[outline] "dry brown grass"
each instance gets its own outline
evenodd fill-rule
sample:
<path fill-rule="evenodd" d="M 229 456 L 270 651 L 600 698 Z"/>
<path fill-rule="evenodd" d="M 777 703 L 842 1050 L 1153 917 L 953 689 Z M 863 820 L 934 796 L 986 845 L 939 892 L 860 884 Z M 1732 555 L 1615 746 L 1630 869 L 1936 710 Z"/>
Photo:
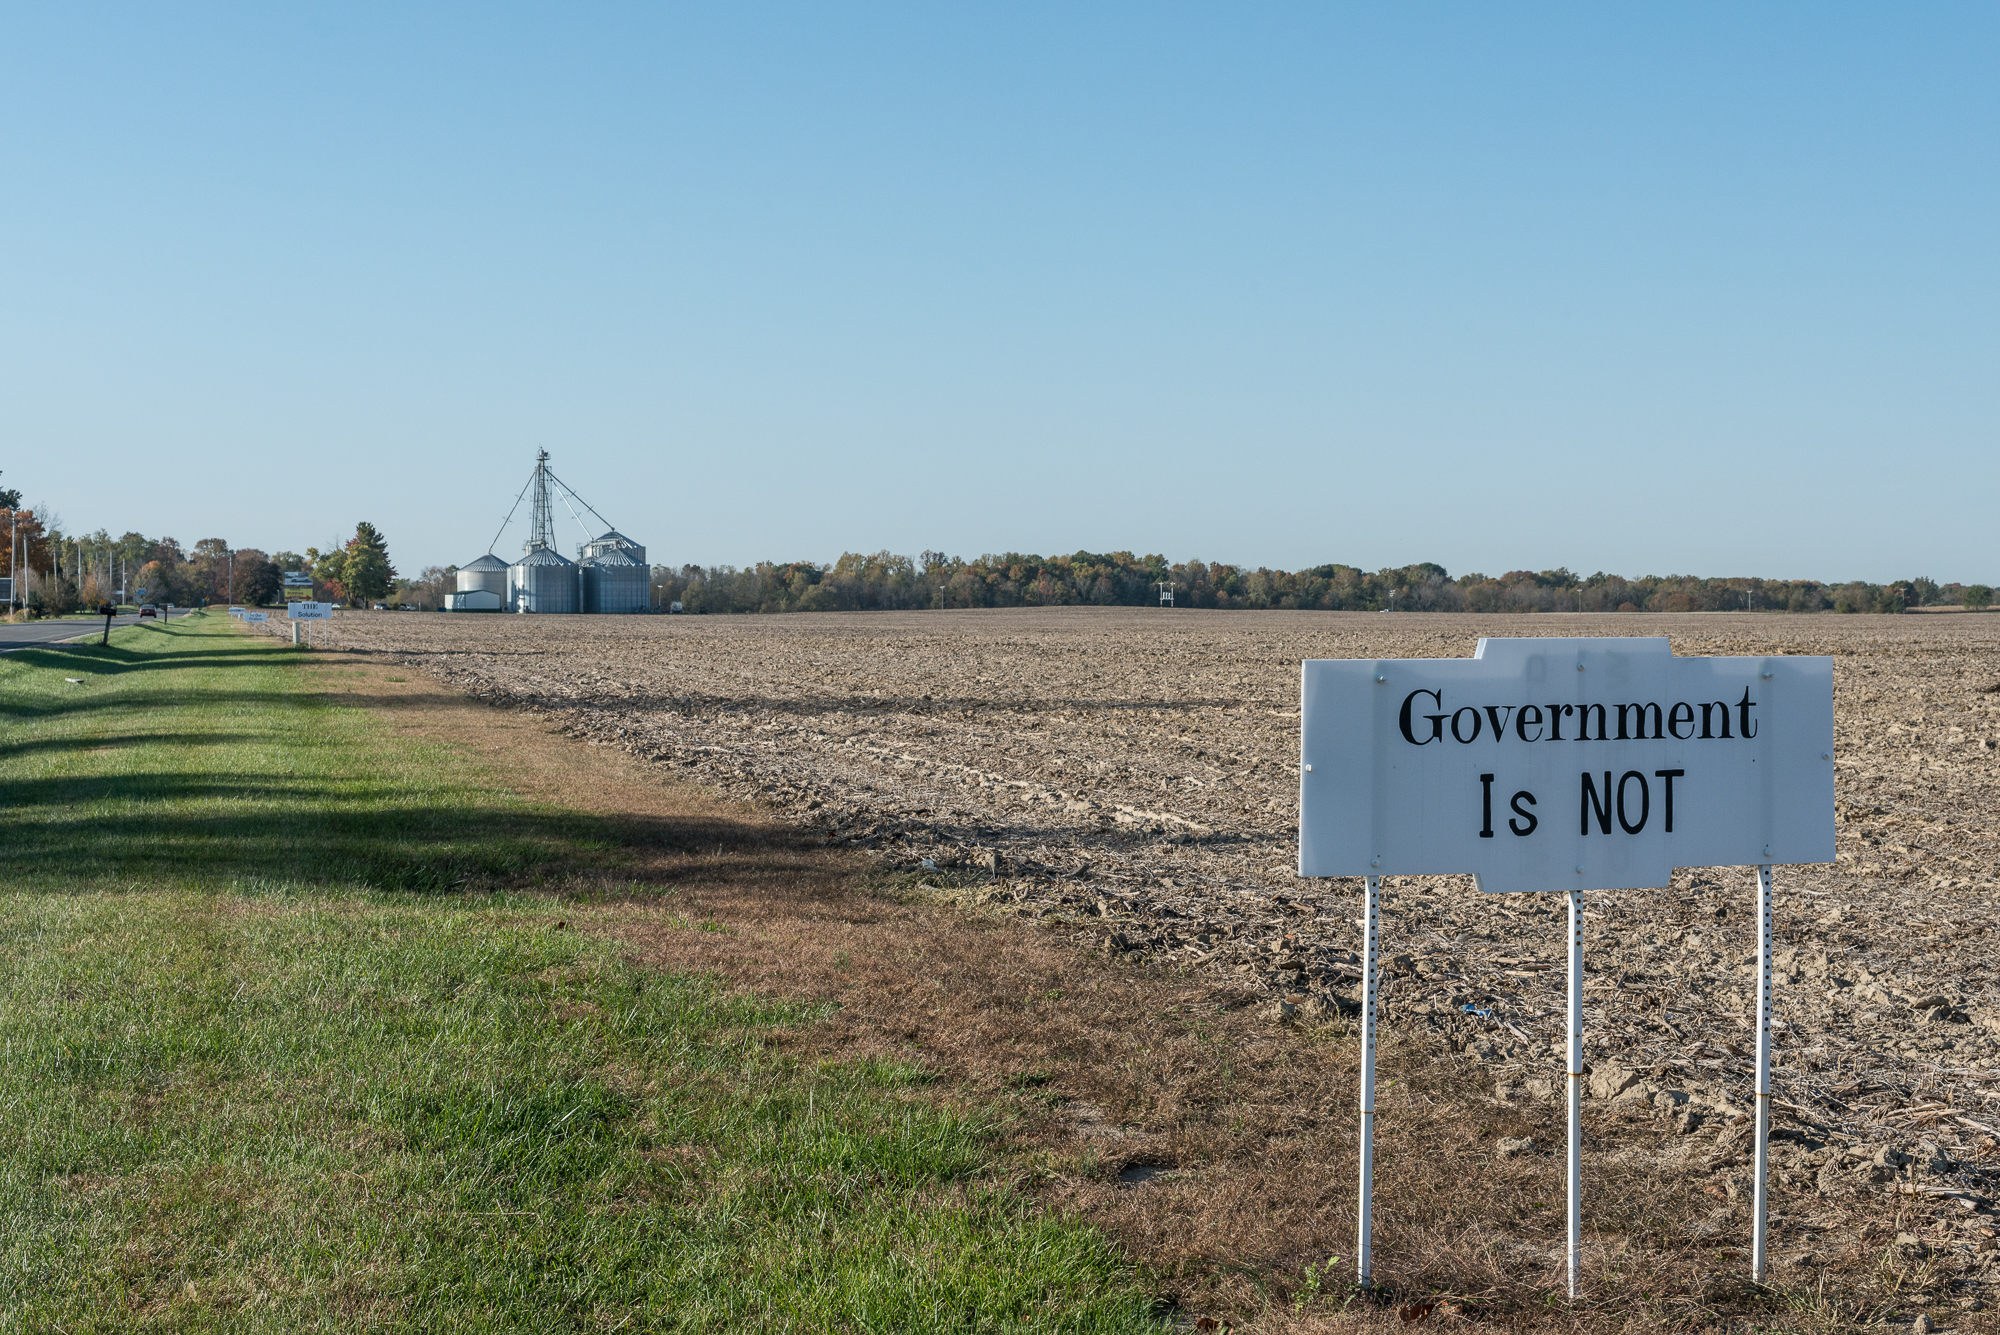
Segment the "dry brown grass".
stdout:
<path fill-rule="evenodd" d="M 1120 1239 L 1188 1319 L 1208 1318 L 1241 1332 L 1382 1329 L 1465 1323 L 1536 1330 L 1841 1329 L 1864 1316 L 1947 1314 L 1950 1277 L 1884 1258 L 1899 1220 L 1864 1202 L 1817 1264 L 1789 1266 L 1769 1291 L 1747 1289 L 1747 1210 L 1703 1194 L 1692 1177 L 1660 1167 L 1658 1125 L 1593 1109 L 1586 1169 L 1590 1296 L 1575 1306 L 1559 1299 L 1562 1228 L 1561 1129 L 1550 1107 L 1496 1105 L 1476 1065 L 1410 1040 L 1385 1047 L 1380 1098 L 1376 1300 L 1353 1301 L 1356 1042 L 1341 1030 L 1287 1031 L 1260 1015 L 1256 984 L 1082 952 L 1056 930 L 942 899 L 742 806 L 663 780 L 655 769 L 614 747 L 588 747 L 531 718 L 463 699 L 428 679 L 394 680 L 378 658 L 329 654 L 315 660 L 328 688 L 380 709 L 395 728 L 487 757 L 496 778 L 527 796 L 602 814 L 621 834 L 604 867 L 578 867 L 562 913 L 578 926 L 623 939 L 635 959 L 658 968 L 705 972 L 768 995 L 819 1000 L 834 1009 L 824 1023 L 790 1034 L 787 1046 L 802 1059 L 895 1055 L 928 1065 L 936 1098 L 993 1112 L 1017 1183 L 1053 1208 L 1078 1211 Z M 1533 1135 L 1542 1153 L 1501 1162 L 1496 1140 Z M 1159 1168 L 1143 1185 L 1121 1183 L 1121 1169 Z M 1983 1329 L 1984 1316 L 1950 1312 L 1956 1329 Z M 713 921 L 722 931 L 688 931 L 668 919 Z M 1320 1293 L 1311 1294 L 1308 1267 L 1324 1267 Z"/>

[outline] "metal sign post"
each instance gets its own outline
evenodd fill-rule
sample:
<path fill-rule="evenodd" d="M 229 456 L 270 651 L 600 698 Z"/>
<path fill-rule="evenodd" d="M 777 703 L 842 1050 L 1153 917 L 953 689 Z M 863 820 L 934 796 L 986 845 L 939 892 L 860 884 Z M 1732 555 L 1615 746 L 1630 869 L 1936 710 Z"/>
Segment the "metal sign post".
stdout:
<path fill-rule="evenodd" d="M 1750 866 L 1759 868 L 1760 975 L 1753 1278 L 1764 1277 L 1770 1108 L 1771 867 L 1778 862 L 1822 863 L 1834 860 L 1832 663 L 1825 657 L 1676 658 L 1665 639 L 1552 638 L 1481 640 L 1473 659 L 1307 661 L 1302 667 L 1299 875 L 1306 877 L 1363 876 L 1366 889 L 1358 1266 L 1361 1284 L 1371 1283 L 1375 1081 L 1379 1012 L 1380 893 L 1383 876 L 1471 873 L 1483 894 L 1563 891 L 1568 907 L 1567 1130 L 1567 1281 L 1571 1297 L 1582 1294 L 1581 1143 L 1584 891 L 1667 887 L 1677 866 Z"/>
<path fill-rule="evenodd" d="M 1371 1283 L 1373 1138 L 1377 1024 L 1379 1003 L 1380 877 L 1364 877 L 1366 896 L 1363 997 L 1362 1005 L 1363 1037 L 1360 1104 L 1359 1211 L 1357 1252 L 1358 1282 L 1364 1289 Z"/>
<path fill-rule="evenodd" d="M 1568 1292 L 1572 1299 L 1579 1296 L 1581 1261 L 1581 1131 L 1583 998 L 1582 931 L 1582 892 L 1571 889 L 1567 894 L 1568 907 L 1567 994 L 1567 1135 L 1566 1160 L 1567 1238 L 1566 1252 Z"/>
<path fill-rule="evenodd" d="M 1773 867 L 1768 864 L 1757 867 L 1759 938 L 1758 1030 L 1756 1055 L 1754 1207 L 1752 1265 L 1752 1280 L 1763 1284 L 1766 1272 L 1768 1181 L 1768 1147 L 1771 1107 L 1772 927 Z"/>

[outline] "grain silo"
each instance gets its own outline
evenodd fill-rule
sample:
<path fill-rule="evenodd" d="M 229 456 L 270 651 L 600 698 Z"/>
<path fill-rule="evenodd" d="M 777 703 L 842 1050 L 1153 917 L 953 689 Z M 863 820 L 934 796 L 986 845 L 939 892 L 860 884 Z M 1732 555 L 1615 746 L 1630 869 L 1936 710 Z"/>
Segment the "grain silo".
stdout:
<path fill-rule="evenodd" d="M 582 587 L 582 608 L 583 612 L 622 614 L 645 612 L 651 605 L 650 568 L 625 550 L 613 547 L 586 557 L 580 564 Z"/>
<path fill-rule="evenodd" d="M 509 566 L 499 567 L 497 558 L 485 557 L 466 568 L 489 576 L 494 568 L 481 563 L 491 561 L 505 572 L 503 594 L 507 610 L 524 613 L 643 612 L 651 608 L 651 580 L 644 547 L 610 527 L 607 520 L 549 470 L 547 450 L 538 453 L 535 469 L 502 527 L 503 533 L 523 499 L 530 497 L 530 532 L 522 557 Z M 564 558 L 555 548 L 551 486 L 560 491 L 565 505 L 581 524 L 578 506 L 607 526 L 603 535 L 579 546 L 580 563 Z"/>
<path fill-rule="evenodd" d="M 579 582 L 576 564 L 552 549 L 530 542 L 521 558 L 508 568 L 509 610 L 521 613 L 574 613 L 580 611 Z"/>
<path fill-rule="evenodd" d="M 610 530 L 599 537 L 583 545 L 579 556 L 585 560 L 613 551 L 622 551 L 643 566 L 646 562 L 646 548 L 615 530 Z"/>
<path fill-rule="evenodd" d="M 507 564 L 489 552 L 456 571 L 456 592 L 447 595 L 446 608 L 452 611 L 499 611 L 507 607 L 509 600 L 509 577 Z"/>

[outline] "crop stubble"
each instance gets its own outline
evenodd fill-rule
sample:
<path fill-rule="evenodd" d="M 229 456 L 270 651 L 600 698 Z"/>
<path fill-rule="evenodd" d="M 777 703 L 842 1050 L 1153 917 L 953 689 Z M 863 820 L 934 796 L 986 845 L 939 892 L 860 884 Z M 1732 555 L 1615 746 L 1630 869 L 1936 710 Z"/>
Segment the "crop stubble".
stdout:
<path fill-rule="evenodd" d="M 1775 1169 L 1782 1187 L 1808 1198 L 1901 1193 L 1959 1238 L 1964 1264 L 1983 1269 L 1996 1244 L 1975 1234 L 2000 1175 L 2000 995 L 1992 958 L 2000 749 L 2000 616 L 1453 616 L 1072 609 L 725 618 L 343 615 L 333 627 L 339 645 L 393 656 L 496 703 L 547 712 L 580 737 L 620 747 L 935 881 L 999 910 L 1068 928 L 1081 943 L 1174 966 L 1227 971 L 1266 994 L 1274 1020 L 1337 1023 L 1354 1010 L 1360 883 L 1295 878 L 1298 663 L 1305 658 L 1469 656 L 1479 635 L 1669 635 L 1677 654 L 1827 653 L 1835 658 L 1839 863 L 1779 871 Z M 1754 881 L 1745 869 L 1686 869 L 1669 890 L 1588 895 L 1586 1050 L 1593 1094 L 1626 1119 L 1656 1122 L 1675 1155 L 1733 1197 L 1748 1186 L 1739 1117 L 1749 1106 L 1755 994 Z M 1531 1104 L 1557 1095 L 1563 979 L 1560 898 L 1481 898 L 1464 878 L 1395 878 L 1385 888 L 1386 1019 L 1403 1033 L 1488 1065 L 1496 1102 Z"/>

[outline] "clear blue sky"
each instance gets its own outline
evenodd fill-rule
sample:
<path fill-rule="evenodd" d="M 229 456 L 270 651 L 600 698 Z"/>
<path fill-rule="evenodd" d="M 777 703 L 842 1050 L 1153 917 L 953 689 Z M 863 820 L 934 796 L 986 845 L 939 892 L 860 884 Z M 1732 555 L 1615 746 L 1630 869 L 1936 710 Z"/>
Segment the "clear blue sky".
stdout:
<path fill-rule="evenodd" d="M 2000 421 L 1999 11 L 1983 6 L 1148 5 L 11 5 L 0 18 L 0 478 L 79 526 L 295 549 L 377 523 L 404 572 L 482 553 L 541 447 L 594 505 L 663 560 L 830 559 L 843 550 L 1131 550 L 1262 565 L 1443 563 L 1453 572 L 1529 568 L 2000 582 L 1993 485 Z"/>

